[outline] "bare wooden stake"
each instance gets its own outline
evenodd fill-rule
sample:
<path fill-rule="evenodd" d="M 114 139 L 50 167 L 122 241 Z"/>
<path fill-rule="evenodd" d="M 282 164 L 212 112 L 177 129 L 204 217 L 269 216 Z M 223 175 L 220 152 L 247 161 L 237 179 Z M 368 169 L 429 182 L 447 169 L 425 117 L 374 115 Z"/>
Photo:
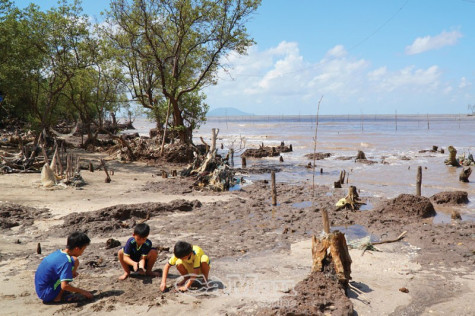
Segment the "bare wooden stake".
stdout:
<path fill-rule="evenodd" d="M 276 184 L 275 173 L 273 170 L 271 173 L 272 191 L 272 205 L 275 206 L 277 205 L 277 195 Z"/>
<path fill-rule="evenodd" d="M 246 168 L 246 157 L 241 157 L 242 163 L 242 168 Z"/>
<path fill-rule="evenodd" d="M 37 245 L 37 254 L 41 254 L 42 250 L 41 248 L 41 244 L 39 242 Z"/>
<path fill-rule="evenodd" d="M 330 233 L 330 225 L 328 215 L 328 213 L 326 209 L 322 210 L 322 212 L 323 228 L 325 233 L 328 234 Z"/>
<path fill-rule="evenodd" d="M 417 196 L 421 196 L 421 192 L 422 174 L 422 168 L 423 167 L 419 166 L 418 167 L 416 182 L 416 194 Z"/>
<path fill-rule="evenodd" d="M 106 174 L 105 184 L 106 183 L 110 183 L 111 181 L 111 179 L 109 175 L 107 167 L 104 160 L 102 158 L 100 159 L 101 165 L 103 168 Z"/>
<path fill-rule="evenodd" d="M 66 157 L 66 179 L 68 183 L 70 180 L 71 161 L 71 155 L 69 152 Z"/>
<path fill-rule="evenodd" d="M 234 150 L 232 147 L 230 150 L 230 166 L 233 167 L 234 167 Z"/>

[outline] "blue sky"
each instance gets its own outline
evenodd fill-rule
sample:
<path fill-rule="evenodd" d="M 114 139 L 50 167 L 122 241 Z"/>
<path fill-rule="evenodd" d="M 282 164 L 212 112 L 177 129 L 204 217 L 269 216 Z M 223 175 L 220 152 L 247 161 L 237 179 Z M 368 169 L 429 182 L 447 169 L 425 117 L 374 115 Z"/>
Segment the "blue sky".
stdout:
<path fill-rule="evenodd" d="M 325 0 L 263 0 L 262 5 L 248 24 L 248 31 L 257 44 L 250 48 L 246 56 L 228 55 L 225 61 L 233 69 L 228 73 L 220 72 L 218 85 L 205 89 L 210 108 L 235 107 L 245 112 L 257 114 L 316 114 L 318 100 L 323 96 L 319 114 L 395 114 L 454 113 L 467 113 L 467 104 L 475 104 L 475 0 Z M 98 17 L 100 11 L 108 7 L 108 1 L 96 0 L 82 0 L 85 13 Z M 33 1 L 45 8 L 56 3 L 55 1 Z M 16 4 L 21 7 L 31 2 L 16 0 Z"/>

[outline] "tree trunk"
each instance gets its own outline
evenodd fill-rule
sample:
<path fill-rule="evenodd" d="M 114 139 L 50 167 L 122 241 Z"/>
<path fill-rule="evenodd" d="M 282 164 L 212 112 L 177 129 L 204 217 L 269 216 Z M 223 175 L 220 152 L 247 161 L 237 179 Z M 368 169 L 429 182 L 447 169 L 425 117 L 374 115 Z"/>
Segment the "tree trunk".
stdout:
<path fill-rule="evenodd" d="M 178 101 L 170 98 L 170 102 L 171 102 L 173 108 L 174 126 L 176 128 L 178 128 L 178 134 L 181 142 L 185 144 L 189 143 L 187 135 L 187 131 L 185 127 L 184 122 L 181 111 L 179 108 Z"/>

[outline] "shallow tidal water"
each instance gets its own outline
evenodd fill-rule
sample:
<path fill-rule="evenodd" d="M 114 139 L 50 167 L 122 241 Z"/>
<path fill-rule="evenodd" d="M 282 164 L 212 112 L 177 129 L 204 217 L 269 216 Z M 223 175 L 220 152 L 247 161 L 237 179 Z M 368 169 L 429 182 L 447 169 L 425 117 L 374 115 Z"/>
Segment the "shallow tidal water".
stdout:
<path fill-rule="evenodd" d="M 460 190 L 467 191 L 471 202 L 464 208 L 472 221 L 475 213 L 475 175 L 470 183 L 461 183 L 458 178 L 462 168 L 446 166 L 443 161 L 448 158 L 448 146 L 453 145 L 457 150 L 457 156 L 475 152 L 475 117 L 458 115 L 428 115 L 395 116 L 384 115 L 358 116 L 320 116 L 317 121 L 315 116 L 256 116 L 234 117 L 211 117 L 198 129 L 194 131 L 194 142 L 199 145 L 201 136 L 209 143 L 212 128 L 219 129 L 217 145 L 221 154 L 226 155 L 230 147 L 235 149 L 234 161 L 235 167 L 241 167 L 240 155 L 244 148 L 257 148 L 262 142 L 266 146 L 278 146 L 282 142 L 293 147 L 293 152 L 281 154 L 285 162 L 279 162 L 279 157 L 256 159 L 247 158 L 247 166 L 276 166 L 283 170 L 275 175 L 278 182 L 294 183 L 303 181 L 330 186 L 338 179 L 341 170 L 345 170 L 349 175 L 349 184 L 354 185 L 360 190 L 360 196 L 382 196 L 393 198 L 402 193 L 415 194 L 417 167 L 422 166 L 422 195 L 429 197 L 437 192 Z M 314 146 L 317 152 L 332 153 L 331 157 L 316 161 L 315 175 L 312 170 L 304 167 L 313 160 L 304 156 L 314 152 Z M 154 124 L 142 118 L 133 123 L 140 135 L 148 135 L 148 131 Z M 355 162 L 354 159 L 344 160 L 336 159 L 340 157 L 355 157 L 358 150 L 362 150 L 368 159 L 378 163 L 370 165 Z M 244 175 L 244 179 L 248 181 L 270 179 L 270 174 L 252 175 Z M 445 150 L 445 154 L 429 152 L 420 153 L 421 150 L 431 150 L 433 145 Z"/>

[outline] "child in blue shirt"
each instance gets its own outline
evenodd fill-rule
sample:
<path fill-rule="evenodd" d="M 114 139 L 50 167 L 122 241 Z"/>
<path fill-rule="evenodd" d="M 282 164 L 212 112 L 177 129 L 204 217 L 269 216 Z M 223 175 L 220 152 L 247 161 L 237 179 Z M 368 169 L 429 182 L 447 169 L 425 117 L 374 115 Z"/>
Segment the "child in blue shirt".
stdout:
<path fill-rule="evenodd" d="M 152 248 L 152 242 L 147 238 L 150 231 L 149 225 L 142 223 L 137 225 L 134 229 L 133 235 L 127 241 L 125 246 L 119 250 L 118 255 L 119 261 L 124 271 L 123 275 L 118 278 L 121 280 L 125 280 L 130 274 L 131 269 L 136 272 L 142 275 L 155 276 L 159 275 L 152 270 L 153 266 L 157 259 L 158 255 L 158 251 L 154 248 Z"/>
<path fill-rule="evenodd" d="M 43 259 L 38 268 L 35 274 L 35 287 L 37 295 L 44 303 L 55 302 L 60 302 L 65 291 L 79 293 L 89 299 L 93 298 L 93 295 L 89 292 L 80 288 L 74 287 L 69 284 L 78 275 L 77 270 L 79 263 L 78 257 L 82 255 L 87 246 L 90 244 L 90 240 L 86 234 L 78 232 L 70 234 L 67 240 L 67 245 L 65 250 L 57 250 Z"/>

